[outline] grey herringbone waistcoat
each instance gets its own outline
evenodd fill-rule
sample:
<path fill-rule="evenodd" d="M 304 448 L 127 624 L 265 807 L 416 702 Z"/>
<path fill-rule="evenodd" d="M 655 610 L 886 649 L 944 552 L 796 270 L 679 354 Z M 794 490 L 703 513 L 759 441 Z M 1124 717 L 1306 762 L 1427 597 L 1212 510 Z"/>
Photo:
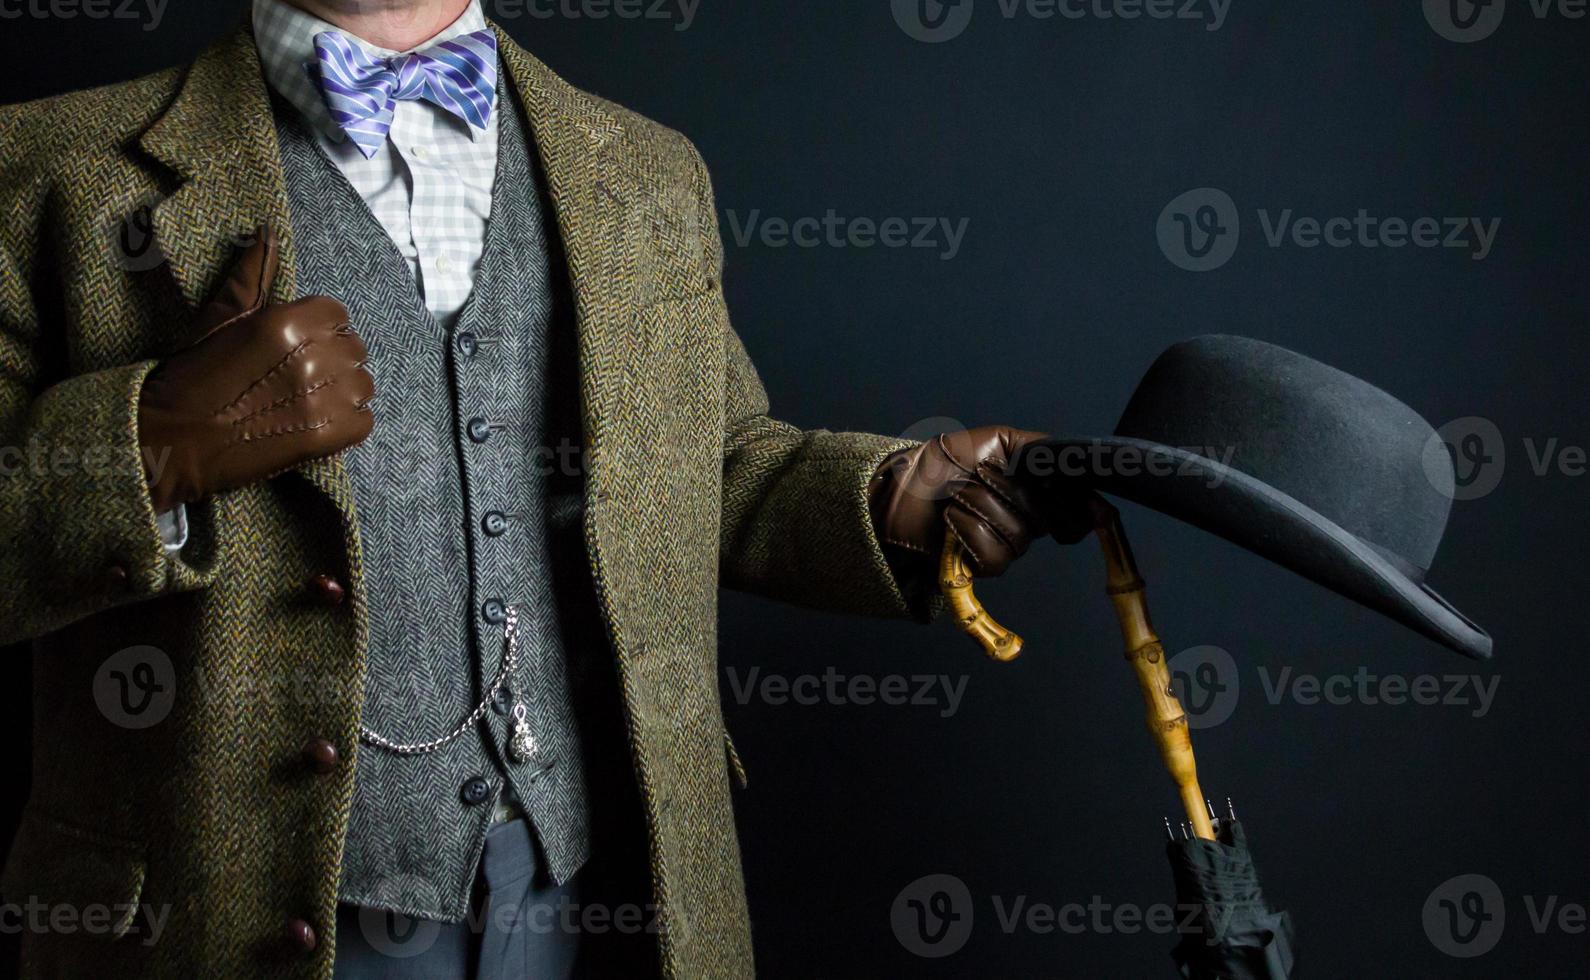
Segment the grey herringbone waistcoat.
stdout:
<path fill-rule="evenodd" d="M 550 336 L 570 313 L 567 289 L 552 260 L 555 239 L 519 109 L 505 93 L 501 111 L 499 161 L 487 242 L 474 294 L 449 328 L 428 314 L 405 261 L 367 207 L 291 110 L 278 106 L 278 129 L 292 207 L 300 293 L 332 295 L 346 304 L 369 352 L 377 390 L 374 433 L 347 455 L 363 548 L 370 635 L 363 724 L 402 744 L 430 741 L 454 729 L 469 715 L 502 665 L 505 603 L 521 607 L 523 661 L 512 683 L 539 747 L 533 761 L 515 765 L 506 752 L 512 725 L 509 700 L 499 701 L 476 729 L 431 755 L 400 756 L 366 744 L 358 747 L 355 797 L 338 893 L 344 902 L 450 921 L 463 919 L 495 803 L 507 791 L 527 810 L 556 880 L 565 881 L 587 860 L 590 817 L 574 702 L 581 686 L 554 593 L 552 550 L 578 546 L 579 479 L 570 469 L 578 459 L 549 427 Z"/>

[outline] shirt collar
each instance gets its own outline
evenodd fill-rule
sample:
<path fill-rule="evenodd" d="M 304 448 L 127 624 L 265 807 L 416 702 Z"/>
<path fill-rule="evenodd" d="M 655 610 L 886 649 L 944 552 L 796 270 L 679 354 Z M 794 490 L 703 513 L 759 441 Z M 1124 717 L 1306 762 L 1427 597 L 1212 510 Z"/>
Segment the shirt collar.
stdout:
<path fill-rule="evenodd" d="M 314 38 L 324 31 L 338 31 L 373 57 L 386 58 L 418 50 L 489 27 L 478 0 L 472 0 L 462 15 L 447 29 L 408 51 L 400 52 L 378 47 L 283 0 L 253 0 L 252 19 L 255 40 L 267 82 L 317 129 L 334 141 L 342 141 L 346 136 L 332 118 L 320 91 L 304 67 L 317 59 Z M 466 124 L 471 139 L 478 142 L 486 133 Z"/>

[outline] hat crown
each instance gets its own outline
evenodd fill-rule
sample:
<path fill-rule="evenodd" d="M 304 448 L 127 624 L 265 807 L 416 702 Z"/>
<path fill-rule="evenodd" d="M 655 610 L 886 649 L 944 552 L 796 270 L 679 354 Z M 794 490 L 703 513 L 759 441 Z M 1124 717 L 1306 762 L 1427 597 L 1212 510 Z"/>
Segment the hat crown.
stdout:
<path fill-rule="evenodd" d="M 1248 338 L 1210 334 L 1175 345 L 1159 357 L 1138 386 L 1117 427 L 1117 436 L 1169 445 L 1220 461 L 1298 500 L 1420 578 L 1433 561 L 1445 529 L 1455 486 L 1451 461 L 1432 426 L 1405 404 L 1365 381 L 1287 349 Z"/>

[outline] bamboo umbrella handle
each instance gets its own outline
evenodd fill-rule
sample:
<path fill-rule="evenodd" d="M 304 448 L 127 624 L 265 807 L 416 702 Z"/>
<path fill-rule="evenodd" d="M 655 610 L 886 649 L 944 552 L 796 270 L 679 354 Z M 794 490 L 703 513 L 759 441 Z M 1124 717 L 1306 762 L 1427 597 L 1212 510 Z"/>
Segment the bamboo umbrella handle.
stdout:
<path fill-rule="evenodd" d="M 1132 667 L 1145 703 L 1148 727 L 1177 789 L 1195 836 L 1209 840 L 1216 839 L 1206 801 L 1200 786 L 1186 714 L 1172 687 L 1165 650 L 1152 625 L 1146 605 L 1145 584 L 1140 575 L 1117 511 L 1100 500 L 1096 505 L 1096 530 L 1106 561 L 1108 592 L 1120 623 L 1128 662 Z"/>
<path fill-rule="evenodd" d="M 1021 637 L 1000 625 L 987 611 L 973 593 L 973 577 L 964 548 L 952 532 L 947 529 L 938 582 L 959 629 L 974 639 L 991 659 L 1001 662 L 1010 662 L 1020 655 L 1023 645 Z"/>
<path fill-rule="evenodd" d="M 1200 788 L 1186 715 L 1173 690 L 1163 646 L 1154 631 L 1146 607 L 1145 590 L 1117 512 L 1101 500 L 1096 503 L 1097 533 L 1105 555 L 1109 593 L 1122 629 L 1127 659 L 1134 671 L 1146 707 L 1148 727 L 1175 784 L 1195 836 L 1214 841 L 1215 835 L 1203 792 Z M 963 547 L 953 534 L 947 533 L 940 574 L 940 586 L 959 628 L 975 640 L 990 658 L 1004 663 L 1015 659 L 1021 651 L 1022 639 L 995 621 L 975 596 L 971 571 Z"/>

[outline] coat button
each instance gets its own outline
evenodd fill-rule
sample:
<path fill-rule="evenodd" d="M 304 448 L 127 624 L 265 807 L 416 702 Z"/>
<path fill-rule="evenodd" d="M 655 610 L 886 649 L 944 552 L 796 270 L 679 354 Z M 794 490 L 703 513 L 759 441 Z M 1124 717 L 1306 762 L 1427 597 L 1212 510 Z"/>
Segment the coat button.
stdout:
<path fill-rule="evenodd" d="M 474 333 L 465 331 L 459 334 L 456 339 L 457 350 L 465 357 L 472 357 L 478 352 L 478 338 Z"/>
<path fill-rule="evenodd" d="M 129 587 L 130 575 L 125 565 L 118 563 L 113 563 L 106 567 L 102 575 L 102 582 L 106 592 L 117 593 L 124 591 Z"/>
<path fill-rule="evenodd" d="M 285 931 L 287 939 L 292 947 L 302 952 L 306 953 L 314 951 L 318 943 L 316 932 L 307 921 L 300 919 L 292 919 L 286 924 Z"/>
<path fill-rule="evenodd" d="M 335 743 L 323 738 L 313 738 L 302 748 L 302 757 L 315 774 L 326 775 L 335 771 L 339 761 L 339 753 Z"/>
<path fill-rule="evenodd" d="M 505 603 L 500 599 L 489 599 L 482 606 L 482 617 L 488 623 L 495 625 L 501 625 L 507 621 L 507 611 Z"/>
<path fill-rule="evenodd" d="M 476 776 L 470 779 L 464 783 L 461 789 L 461 798 L 466 805 L 477 806 L 486 802 L 491 797 L 491 786 L 484 778 Z"/>
<path fill-rule="evenodd" d="M 507 532 L 509 522 L 507 516 L 499 512 L 491 512 L 486 514 L 482 522 L 483 531 L 490 537 L 499 537 Z"/>
<path fill-rule="evenodd" d="M 491 438 L 491 427 L 488 419 L 477 417 L 470 420 L 467 425 L 467 432 L 470 439 L 477 444 L 483 444 Z"/>
<path fill-rule="evenodd" d="M 334 576 L 327 574 L 315 576 L 309 583 L 310 591 L 317 600 L 328 606 L 340 606 L 346 599 L 346 587 Z"/>

